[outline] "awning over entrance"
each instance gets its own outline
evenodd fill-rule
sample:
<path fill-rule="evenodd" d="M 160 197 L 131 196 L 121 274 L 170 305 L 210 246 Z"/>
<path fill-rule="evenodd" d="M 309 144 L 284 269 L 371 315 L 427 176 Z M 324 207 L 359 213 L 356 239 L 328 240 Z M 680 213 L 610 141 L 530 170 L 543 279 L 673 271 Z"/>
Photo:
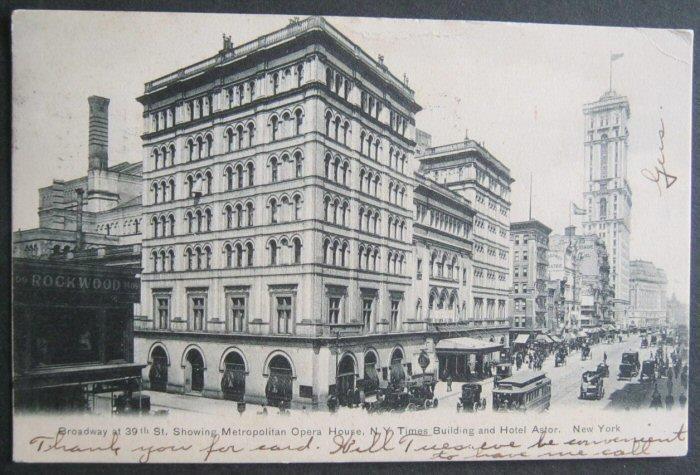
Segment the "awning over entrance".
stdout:
<path fill-rule="evenodd" d="M 458 338 L 451 338 L 440 340 L 435 347 L 437 352 L 490 352 L 497 351 L 503 348 L 502 343 L 490 342 L 468 337 L 460 337 Z"/>
<path fill-rule="evenodd" d="M 525 344 L 529 341 L 530 335 L 531 334 L 526 334 L 520 333 L 516 338 L 513 343 L 516 344 Z"/>

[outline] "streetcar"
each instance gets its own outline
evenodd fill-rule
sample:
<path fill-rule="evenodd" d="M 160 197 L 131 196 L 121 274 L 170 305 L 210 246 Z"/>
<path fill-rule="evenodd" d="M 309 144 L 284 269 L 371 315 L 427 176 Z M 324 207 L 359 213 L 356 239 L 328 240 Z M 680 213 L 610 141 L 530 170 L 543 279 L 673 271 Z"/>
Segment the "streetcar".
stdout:
<path fill-rule="evenodd" d="M 501 412 L 510 411 L 544 411 L 549 409 L 551 397 L 551 381 L 542 371 L 524 371 L 511 377 L 501 380 L 493 390 L 493 410 Z"/>

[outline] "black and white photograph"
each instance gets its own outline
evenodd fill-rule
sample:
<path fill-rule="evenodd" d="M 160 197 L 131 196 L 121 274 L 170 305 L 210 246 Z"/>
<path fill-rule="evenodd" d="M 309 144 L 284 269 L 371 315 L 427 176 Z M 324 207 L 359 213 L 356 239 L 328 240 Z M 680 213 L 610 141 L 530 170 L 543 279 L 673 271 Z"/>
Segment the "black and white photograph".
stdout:
<path fill-rule="evenodd" d="M 688 451 L 689 343 L 693 30 L 471 21 L 317 16 L 24 10 L 14 12 L 12 30 L 12 359 L 14 459 L 25 462 L 149 462 L 442 461 L 682 456 Z"/>

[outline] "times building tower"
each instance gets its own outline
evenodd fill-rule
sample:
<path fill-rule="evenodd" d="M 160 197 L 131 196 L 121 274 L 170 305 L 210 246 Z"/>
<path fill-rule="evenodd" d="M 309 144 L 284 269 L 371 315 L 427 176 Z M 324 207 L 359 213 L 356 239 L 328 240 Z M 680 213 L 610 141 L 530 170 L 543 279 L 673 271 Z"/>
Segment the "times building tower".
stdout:
<path fill-rule="evenodd" d="M 585 171 L 587 182 L 584 194 L 586 209 L 583 225 L 584 233 L 598 235 L 605 243 L 608 252 L 610 265 L 610 280 L 613 291 L 612 307 L 607 315 L 601 315 L 603 320 L 613 319 L 619 327 L 626 327 L 628 323 L 629 295 L 629 254 L 630 222 L 632 195 L 627 178 L 628 166 L 628 129 L 627 124 L 630 117 L 630 110 L 627 98 L 610 89 L 600 97 L 598 101 L 584 105 L 585 127 L 584 147 L 585 151 Z"/>

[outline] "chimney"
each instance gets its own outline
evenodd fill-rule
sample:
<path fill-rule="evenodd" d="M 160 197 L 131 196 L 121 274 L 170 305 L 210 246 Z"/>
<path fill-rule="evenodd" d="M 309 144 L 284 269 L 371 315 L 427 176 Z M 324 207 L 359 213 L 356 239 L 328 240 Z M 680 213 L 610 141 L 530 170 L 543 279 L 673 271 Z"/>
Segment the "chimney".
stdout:
<path fill-rule="evenodd" d="M 75 249 L 79 251 L 83 246 L 84 235 L 83 237 L 83 200 L 84 190 L 81 188 L 76 188 L 75 191 L 77 196 L 76 217 L 76 245 Z"/>
<path fill-rule="evenodd" d="M 108 167 L 108 115 L 109 99 L 97 96 L 88 96 L 89 110 L 89 170 L 106 170 Z"/>

